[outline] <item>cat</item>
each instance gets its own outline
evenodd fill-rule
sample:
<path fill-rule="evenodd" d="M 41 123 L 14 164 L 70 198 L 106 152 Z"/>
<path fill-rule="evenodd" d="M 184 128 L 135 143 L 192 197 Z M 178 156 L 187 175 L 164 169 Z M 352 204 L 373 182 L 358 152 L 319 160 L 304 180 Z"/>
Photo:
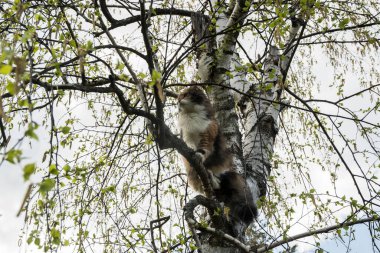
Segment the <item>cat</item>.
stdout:
<path fill-rule="evenodd" d="M 196 151 L 196 155 L 199 156 L 205 167 L 209 172 L 212 186 L 214 189 L 217 200 L 224 203 L 229 209 L 229 216 L 236 219 L 237 218 L 249 225 L 257 214 L 257 209 L 244 177 L 243 177 L 232 169 L 232 157 L 226 146 L 224 138 L 220 130 L 211 102 L 201 88 L 194 85 L 182 91 L 178 97 L 179 110 L 178 125 L 181 131 L 181 136 L 187 145 Z M 204 194 L 202 183 L 197 173 L 186 159 L 183 158 L 188 178 L 188 182 L 191 188 L 200 193 Z"/>

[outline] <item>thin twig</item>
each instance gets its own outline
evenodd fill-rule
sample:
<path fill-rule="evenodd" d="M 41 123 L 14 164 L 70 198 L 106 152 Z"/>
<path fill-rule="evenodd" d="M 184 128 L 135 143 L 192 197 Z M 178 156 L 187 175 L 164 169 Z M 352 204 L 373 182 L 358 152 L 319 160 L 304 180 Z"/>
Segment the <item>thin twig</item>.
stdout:
<path fill-rule="evenodd" d="M 165 217 L 160 218 L 150 221 L 150 229 L 152 245 L 154 250 L 154 252 L 158 252 L 157 248 L 155 244 L 154 231 L 154 229 L 159 228 L 161 228 L 168 220 L 169 222 L 170 216 L 167 216 Z M 152 225 L 156 223 L 160 223 L 158 225 L 154 226 Z"/>

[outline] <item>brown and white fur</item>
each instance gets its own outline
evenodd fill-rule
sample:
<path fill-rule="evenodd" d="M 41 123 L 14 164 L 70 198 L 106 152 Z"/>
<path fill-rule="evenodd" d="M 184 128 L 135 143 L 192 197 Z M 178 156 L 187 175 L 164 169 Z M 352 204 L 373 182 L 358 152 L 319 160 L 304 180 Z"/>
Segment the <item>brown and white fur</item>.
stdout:
<path fill-rule="evenodd" d="M 250 192 L 247 187 L 245 179 L 239 174 L 232 170 L 232 158 L 226 147 L 224 139 L 221 133 L 210 101 L 202 90 L 196 86 L 192 86 L 182 91 L 178 98 L 179 106 L 179 114 L 178 123 L 182 137 L 188 146 L 194 149 L 196 153 L 201 159 L 205 167 L 210 172 L 213 187 L 218 200 L 230 208 L 231 217 L 238 218 L 248 225 L 256 215 L 257 211 Z M 189 185 L 196 191 L 204 194 L 202 183 L 197 173 L 186 159 L 183 158 L 187 173 Z"/>

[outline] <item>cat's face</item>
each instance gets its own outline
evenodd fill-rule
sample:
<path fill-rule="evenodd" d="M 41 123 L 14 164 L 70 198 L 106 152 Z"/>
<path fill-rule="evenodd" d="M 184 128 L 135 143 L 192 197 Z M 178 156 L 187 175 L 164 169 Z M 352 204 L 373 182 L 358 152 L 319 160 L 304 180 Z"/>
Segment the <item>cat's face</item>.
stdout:
<path fill-rule="evenodd" d="M 200 106 L 204 108 L 208 102 L 209 101 L 204 92 L 199 88 L 195 86 L 190 86 L 192 87 L 188 88 L 181 92 L 181 93 L 178 97 L 178 102 L 180 111 L 184 110 L 187 111 L 196 111 Z"/>

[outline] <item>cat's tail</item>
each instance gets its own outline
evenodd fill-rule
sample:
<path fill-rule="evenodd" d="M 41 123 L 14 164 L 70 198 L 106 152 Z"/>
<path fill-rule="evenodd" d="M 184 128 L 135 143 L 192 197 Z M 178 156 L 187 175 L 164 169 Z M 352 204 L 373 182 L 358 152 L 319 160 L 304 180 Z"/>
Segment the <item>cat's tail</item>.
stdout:
<path fill-rule="evenodd" d="M 220 182 L 220 188 L 215 190 L 216 197 L 219 201 L 224 203 L 229 209 L 229 216 L 234 219 L 239 219 L 247 225 L 249 225 L 258 214 L 256 205 L 253 200 L 253 198 L 248 186 L 244 177 L 236 172 L 232 171 L 228 171 L 218 175 Z"/>

